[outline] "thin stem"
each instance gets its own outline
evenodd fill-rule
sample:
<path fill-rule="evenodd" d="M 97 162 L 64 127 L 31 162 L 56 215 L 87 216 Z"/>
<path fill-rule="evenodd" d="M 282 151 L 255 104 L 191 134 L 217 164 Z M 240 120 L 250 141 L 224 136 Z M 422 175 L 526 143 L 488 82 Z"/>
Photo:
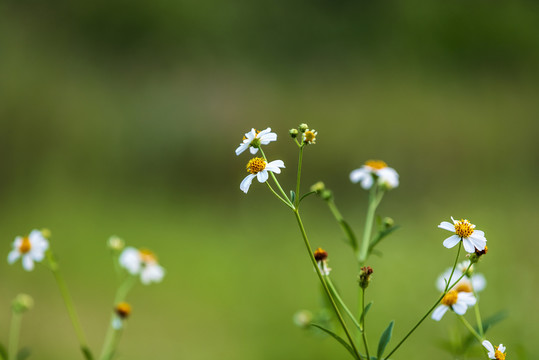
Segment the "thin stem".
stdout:
<path fill-rule="evenodd" d="M 454 271 L 458 262 L 459 257 L 462 246 L 462 237 L 460 243 L 459 241 L 459 246 L 457 251 L 457 255 L 450 275 L 448 280 L 447 281 L 444 292 L 445 294 L 448 290 L 449 285 L 454 273 Z"/>
<path fill-rule="evenodd" d="M 362 286 L 361 291 L 361 304 L 362 310 L 361 323 L 363 331 L 362 332 L 362 337 L 365 348 L 366 355 L 368 360 L 370 360 L 367 338 L 366 337 L 365 320 L 366 316 L 364 315 L 365 309 L 365 290 Z"/>
<path fill-rule="evenodd" d="M 297 208 L 299 204 L 300 179 L 301 177 L 302 164 L 303 152 L 304 147 L 302 144 L 299 149 L 299 155 L 297 172 L 296 191 L 296 196 L 295 207 Z"/>
<path fill-rule="evenodd" d="M 385 358 L 388 359 L 407 339 L 419 326 L 438 305 L 447 293 L 450 290 L 463 278 L 472 265 L 472 262 L 470 264 L 464 273 L 453 283 L 451 285 L 446 285 L 446 289 L 433 305 L 424 315 L 405 336 Z M 453 267 L 452 272 L 453 273 L 456 267 L 458 261 L 458 257 L 460 253 L 460 249 L 462 245 L 462 240 L 459 244 L 459 248 L 458 250 L 456 259 Z M 451 277 L 448 279 L 451 280 Z M 448 283 L 449 284 L 449 280 Z"/>
<path fill-rule="evenodd" d="M 332 296 L 327 283 L 324 278 L 318 266 L 311 247 L 303 224 L 301 218 L 297 209 L 295 209 L 294 213 L 299 227 L 307 250 L 312 263 L 327 296 L 347 337 L 350 344 L 355 354 L 358 359 L 362 359 L 362 358 L 352 338 L 344 320 Z"/>
<path fill-rule="evenodd" d="M 368 256 L 368 251 L 371 238 L 374 221 L 374 217 L 377 207 L 381 200 L 381 196 L 377 197 L 376 190 L 377 192 L 377 185 L 373 184 L 370 191 L 369 196 L 369 203 L 366 218 L 364 232 L 360 250 L 357 256 L 360 266 L 364 264 Z"/>
<path fill-rule="evenodd" d="M 51 251 L 47 251 L 46 255 L 49 263 L 49 266 L 53 274 L 58 286 L 68 312 L 69 317 L 72 323 L 82 351 L 86 358 L 91 358 L 92 356 L 88 346 L 84 332 L 81 326 L 79 318 L 74 306 L 72 299 L 66 285 L 65 281 L 60 273 L 58 264 L 55 260 Z"/>
<path fill-rule="evenodd" d="M 266 183 L 269 188 L 276 197 L 284 203 L 284 204 L 292 209 L 294 209 L 294 207 L 293 207 L 288 199 L 287 200 L 283 199 L 280 195 L 278 195 L 269 183 L 269 182 L 266 181 Z"/>
<path fill-rule="evenodd" d="M 12 311 L 12 316 L 9 335 L 8 356 L 8 360 L 17 360 L 18 345 L 19 341 L 20 331 L 22 318 L 22 314 L 16 311 Z"/>
<path fill-rule="evenodd" d="M 473 293 L 475 298 L 476 298 L 476 302 L 474 306 L 475 314 L 477 325 L 479 331 L 479 335 L 480 335 L 482 339 L 484 336 L 484 331 L 481 317 L 479 307 L 479 303 L 475 289 L 473 289 Z"/>
<path fill-rule="evenodd" d="M 363 330 L 360 323 L 357 320 L 352 313 L 348 308 L 338 293 L 331 280 L 330 277 L 326 276 L 325 278 L 329 288 L 331 291 L 333 295 L 339 304 L 344 310 L 348 316 L 352 321 L 361 333 Z"/>
<path fill-rule="evenodd" d="M 341 214 L 336 205 L 333 198 L 331 198 L 326 201 L 331 212 L 343 231 L 349 239 L 351 245 L 354 250 L 357 251 L 357 246 L 358 246 L 357 242 L 356 237 L 352 230 L 348 225 Z"/>
<path fill-rule="evenodd" d="M 285 193 L 277 179 L 272 171 L 268 171 L 270 175 L 274 181 L 281 193 L 285 199 L 288 199 L 288 195 Z M 263 157 L 266 162 L 267 164 L 268 162 L 267 158 L 262 148 L 260 146 L 259 148 Z M 290 202 L 289 200 L 288 202 Z"/>
<path fill-rule="evenodd" d="M 472 334 L 481 344 L 483 340 L 483 337 L 478 333 L 477 332 L 462 315 L 458 315 L 458 317 L 461 321 Z"/>
<path fill-rule="evenodd" d="M 110 359 L 114 353 L 117 343 L 116 339 L 119 331 L 112 326 L 115 315 L 114 316 L 114 312 L 111 317 L 110 325 L 107 331 L 100 358 L 102 360 Z M 129 291 L 135 283 L 138 277 L 131 275 L 129 275 L 117 290 L 114 301 L 114 306 L 123 301 L 124 301 Z"/>

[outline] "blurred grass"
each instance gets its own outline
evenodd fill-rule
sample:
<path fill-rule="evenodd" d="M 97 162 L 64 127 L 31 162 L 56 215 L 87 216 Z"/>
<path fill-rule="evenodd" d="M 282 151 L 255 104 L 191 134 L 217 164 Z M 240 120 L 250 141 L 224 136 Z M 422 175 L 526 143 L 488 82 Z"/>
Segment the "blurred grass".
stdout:
<path fill-rule="evenodd" d="M 287 139 L 287 130 L 303 121 L 319 131 L 318 144 L 306 150 L 304 186 L 323 180 L 333 189 L 343 212 L 359 232 L 367 195 L 347 181 L 348 172 L 370 158 L 382 158 L 401 173 L 401 186 L 385 198 L 379 212 L 392 217 L 403 227 L 380 246 L 385 256 L 371 259 L 376 273 L 368 294 L 374 300 L 369 326 L 373 343 L 391 319 L 396 319 L 393 342 L 398 340 L 436 296 L 434 280 L 453 261 L 453 254 L 440 246 L 444 236 L 435 225 L 451 216 L 466 217 L 487 233 L 490 252 L 480 267 L 490 283 L 481 297 L 484 316 L 508 308 L 509 318 L 493 329 L 489 337 L 525 359 L 539 333 L 534 309 L 538 293 L 534 221 L 537 216 L 538 142 L 538 4 L 518 1 L 509 4 L 463 3 L 390 3 L 302 1 L 285 6 L 237 1 L 230 3 L 194 2 L 95 2 L 42 4 L 34 1 L 2 3 L 0 14 L 0 197 L 0 236 L 6 256 L 15 236 L 43 226 L 52 229 L 54 247 L 94 350 L 101 344 L 115 287 L 105 242 L 112 233 L 124 237 L 129 244 L 153 249 L 168 272 L 162 284 L 136 288 L 130 297 L 134 310 L 120 348 L 123 359 L 157 357 L 167 359 L 309 359 L 346 358 L 346 354 L 329 339 L 311 338 L 291 324 L 295 310 L 319 307 L 318 286 L 291 215 L 256 182 L 246 196 L 238 190 L 247 156 L 235 157 L 233 151 L 247 129 L 273 127 L 280 139 L 266 150 L 270 158 L 283 159 L 287 167 L 279 179 L 291 188 L 296 160 L 295 146 Z M 42 267 L 29 274 L 0 262 L 0 341 L 7 339 L 10 301 L 19 291 L 34 295 L 37 307 L 24 318 L 22 344 L 32 347 L 35 359 L 79 359 L 76 341 L 51 276 Z M 314 198 L 304 201 L 304 219 L 313 244 L 328 249 L 335 279 L 351 305 L 355 298 L 355 266 L 326 207 Z M 450 318 L 437 325 L 428 320 L 400 351 L 396 358 L 452 358 L 436 346 L 449 335 Z"/>

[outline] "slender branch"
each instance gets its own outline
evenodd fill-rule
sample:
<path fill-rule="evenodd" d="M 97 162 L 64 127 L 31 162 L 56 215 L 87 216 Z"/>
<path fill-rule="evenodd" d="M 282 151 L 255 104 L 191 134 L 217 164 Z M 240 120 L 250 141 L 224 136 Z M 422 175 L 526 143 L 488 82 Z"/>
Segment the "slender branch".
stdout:
<path fill-rule="evenodd" d="M 299 155 L 297 172 L 296 191 L 296 200 L 294 205 L 297 208 L 299 204 L 299 199 L 300 183 L 302 166 L 302 162 L 304 145 L 301 145 L 299 149 Z"/>
<path fill-rule="evenodd" d="M 272 171 L 269 171 L 270 176 L 271 176 L 281 193 L 285 199 L 289 199 L 287 195 L 282 188 L 275 175 Z M 259 148 L 263 157 L 266 162 L 267 164 L 268 162 L 267 158 L 262 148 L 260 146 Z"/>
<path fill-rule="evenodd" d="M 478 333 L 477 332 L 462 315 L 458 315 L 458 317 L 465 326 L 480 343 L 484 340 L 482 336 Z"/>
<path fill-rule="evenodd" d="M 368 256 L 369 245 L 370 243 L 374 221 L 374 217 L 376 209 L 380 202 L 382 198 L 383 194 L 383 189 L 380 195 L 377 194 L 377 190 L 378 188 L 376 183 L 374 183 L 371 188 L 369 195 L 369 203 L 366 217 L 363 237 L 360 250 L 356 255 L 360 266 L 364 264 Z"/>
<path fill-rule="evenodd" d="M 364 315 L 365 309 L 365 290 L 362 286 L 361 289 L 361 302 L 362 312 L 363 316 L 361 316 L 361 323 L 363 331 L 362 332 L 362 337 L 365 348 L 367 359 L 371 360 L 370 359 L 368 344 L 366 336 L 365 321 L 366 316 Z"/>
<path fill-rule="evenodd" d="M 479 303 L 476 291 L 473 288 L 473 292 L 475 299 L 476 297 L 476 302 L 474 305 L 475 314 L 477 325 L 479 332 L 480 337 L 483 338 L 484 336 L 484 330 L 480 313 L 479 307 Z"/>
<path fill-rule="evenodd" d="M 17 360 L 18 345 L 19 341 L 20 331 L 22 319 L 22 314 L 16 311 L 12 311 L 12 317 L 10 327 L 9 335 L 8 356 L 8 360 Z"/>
<path fill-rule="evenodd" d="M 266 183 L 269 188 L 276 197 L 280 200 L 287 206 L 293 210 L 295 208 L 291 205 L 290 201 L 284 199 L 279 195 L 278 195 L 269 183 L 269 182 L 266 181 Z"/>
<path fill-rule="evenodd" d="M 352 321 L 361 333 L 363 330 L 360 324 L 346 305 L 338 293 L 331 280 L 330 277 L 326 276 L 326 281 L 330 290 L 335 298 L 339 304 L 344 310 L 348 316 Z"/>

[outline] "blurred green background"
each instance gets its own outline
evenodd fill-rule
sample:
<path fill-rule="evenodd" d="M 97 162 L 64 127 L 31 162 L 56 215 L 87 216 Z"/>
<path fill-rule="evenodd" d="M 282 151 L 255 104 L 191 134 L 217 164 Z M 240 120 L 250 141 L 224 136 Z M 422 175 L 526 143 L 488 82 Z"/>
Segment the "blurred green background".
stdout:
<path fill-rule="evenodd" d="M 134 308 L 120 346 L 121 359 L 347 359 L 347 354 L 332 339 L 313 337 L 293 325 L 292 316 L 299 309 L 318 310 L 320 303 L 318 285 L 292 214 L 255 181 L 247 196 L 239 190 L 249 155 L 235 156 L 234 151 L 249 128 L 272 128 L 280 138 L 265 150 L 271 159 L 282 159 L 287 166 L 279 178 L 287 188 L 293 187 L 297 152 L 286 131 L 304 121 L 319 132 L 317 144 L 306 150 L 303 181 L 305 187 L 321 179 L 333 190 L 343 213 L 359 234 L 366 211 L 366 192 L 348 181 L 348 173 L 369 158 L 383 159 L 400 172 L 401 186 L 387 195 L 378 211 L 403 227 L 380 246 L 384 256 L 370 259 L 376 274 L 367 296 L 375 302 L 368 319 L 372 345 L 391 319 L 396 319 L 392 348 L 437 296 L 434 280 L 453 261 L 454 253 L 440 245 L 448 234 L 435 226 L 452 216 L 469 219 L 486 233 L 490 252 L 479 268 L 489 282 L 480 299 L 485 317 L 505 308 L 510 316 L 488 334 L 493 344 L 506 343 L 510 359 L 530 359 L 539 333 L 537 242 L 539 141 L 539 3 L 528 1 L 497 2 L 477 1 L 352 1 L 300 0 L 292 2 L 212 1 L 40 1 L 0 2 L 0 236 L 5 257 L 15 236 L 43 227 L 52 229 L 52 242 L 94 352 L 101 346 L 116 285 L 105 241 L 114 233 L 133 245 L 154 249 L 167 272 L 163 284 L 136 287 L 128 299 Z M 37 305 L 24 319 L 21 345 L 31 347 L 33 359 L 80 359 L 76 339 L 51 274 L 41 265 L 31 274 L 1 261 L 0 274 L 0 343 L 8 341 L 9 304 L 18 292 L 31 293 Z M 313 197 L 304 202 L 303 215 L 313 246 L 328 249 L 334 277 L 349 304 L 354 308 L 356 267 L 340 231 L 323 202 Z M 457 358 L 439 347 L 459 325 L 450 315 L 438 323 L 428 320 L 396 354 L 395 359 L 474 359 L 481 354 L 478 348 Z"/>

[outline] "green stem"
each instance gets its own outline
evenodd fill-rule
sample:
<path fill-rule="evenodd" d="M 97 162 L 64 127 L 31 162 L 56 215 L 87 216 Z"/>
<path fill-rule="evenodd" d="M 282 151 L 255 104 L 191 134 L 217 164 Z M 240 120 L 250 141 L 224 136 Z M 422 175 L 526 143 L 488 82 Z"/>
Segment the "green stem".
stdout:
<path fill-rule="evenodd" d="M 105 339 L 100 357 L 101 360 L 106 360 L 111 359 L 115 351 L 120 330 L 114 329 L 112 325 L 115 316 L 114 312 L 111 317 L 110 325 L 107 331 Z M 114 301 L 114 307 L 119 303 L 125 300 L 127 294 L 132 287 L 135 283 L 138 277 L 131 275 L 129 275 L 117 290 Z"/>
<path fill-rule="evenodd" d="M 366 316 L 364 315 L 365 309 L 365 289 L 361 287 L 361 305 L 362 311 L 361 322 L 361 326 L 363 330 L 362 332 L 361 332 L 366 354 L 368 359 L 370 360 L 367 338 L 366 337 L 365 320 Z"/>
<path fill-rule="evenodd" d="M 459 241 L 459 246 L 457 251 L 457 255 L 455 259 L 455 260 L 449 279 L 447 279 L 446 287 L 445 288 L 444 293 L 447 293 L 449 285 L 454 273 L 454 271 L 458 262 L 459 257 L 462 246 L 462 237 L 460 243 Z"/>
<path fill-rule="evenodd" d="M 296 196 L 295 207 L 297 208 L 299 204 L 299 200 L 300 182 L 302 165 L 303 151 L 304 147 L 302 144 L 299 149 L 299 155 L 297 172 L 296 191 Z"/>
<path fill-rule="evenodd" d="M 312 263 L 320 281 L 329 300 L 345 333 L 357 359 L 362 359 L 346 325 L 346 324 L 332 296 L 327 283 L 325 280 L 315 259 L 303 224 L 301 218 L 297 209 L 295 209 L 294 212 L 301 233 L 307 250 Z"/>
<path fill-rule="evenodd" d="M 377 207 L 380 202 L 383 195 L 383 190 L 381 195 L 377 195 L 377 185 L 373 184 L 370 191 L 369 196 L 369 203 L 366 218 L 364 232 L 360 250 L 356 255 L 360 266 L 364 264 L 368 256 L 368 251 L 371 238 L 374 221 L 375 212 Z"/>
<path fill-rule="evenodd" d="M 290 202 L 288 199 L 288 195 L 285 193 L 277 179 L 272 171 L 268 171 L 270 175 L 274 181 L 284 198 L 288 200 L 288 202 Z M 267 158 L 261 147 L 259 147 L 260 150 L 263 157 L 266 162 L 267 164 L 268 162 Z"/>
<path fill-rule="evenodd" d="M 356 237 L 352 230 L 348 225 L 341 214 L 336 205 L 333 198 L 331 198 L 326 201 L 331 212 L 345 234 L 349 240 L 352 247 L 356 252 L 358 246 L 357 242 Z"/>
<path fill-rule="evenodd" d="M 330 278 L 326 276 L 325 278 L 329 288 L 331 291 L 333 295 L 339 304 L 344 310 L 348 316 L 352 321 L 361 333 L 363 331 L 361 325 L 357 320 L 349 309 L 343 301 L 333 284 Z"/>
<path fill-rule="evenodd" d="M 479 307 L 479 303 L 477 295 L 475 289 L 473 289 L 473 293 L 475 298 L 476 298 L 476 302 L 474 306 L 475 314 L 477 325 L 479 331 L 479 335 L 480 335 L 482 339 L 484 336 L 484 331 L 481 317 Z"/>
<path fill-rule="evenodd" d="M 22 319 L 22 314 L 16 311 L 12 311 L 12 316 L 9 335 L 8 356 L 8 360 L 17 360 L 17 356 L 19 339 Z"/>
<path fill-rule="evenodd" d="M 292 209 L 294 209 L 294 207 L 293 207 L 288 199 L 287 200 L 283 199 L 280 195 L 278 195 L 269 183 L 269 182 L 266 181 L 266 183 L 269 188 L 276 197 L 280 200 L 287 206 Z"/>
<path fill-rule="evenodd" d="M 438 305 L 443 298 L 447 293 L 450 290 L 463 278 L 472 265 L 471 262 L 470 264 L 464 273 L 453 283 L 451 285 L 446 285 L 446 289 L 433 305 L 424 315 L 405 336 L 385 358 L 388 359 L 407 339 L 419 326 Z M 453 273 L 456 267 L 458 260 L 458 258 L 462 244 L 462 240 L 459 244 L 459 248 L 458 250 L 456 259 L 453 267 L 452 272 Z M 451 277 L 448 279 L 451 280 Z M 449 280 L 448 283 L 449 284 Z"/>
<path fill-rule="evenodd" d="M 472 334 L 481 344 L 483 340 L 484 340 L 482 336 L 478 333 L 477 332 L 462 315 L 458 315 L 458 317 L 461 321 Z"/>
<path fill-rule="evenodd" d="M 59 270 L 59 265 L 55 260 L 51 251 L 47 251 L 46 255 L 49 263 L 49 266 L 53 274 L 58 286 L 68 312 L 68 314 L 73 326 L 81 348 L 81 350 L 87 359 L 91 359 L 92 357 L 91 353 L 87 344 L 86 338 L 76 311 L 71 297 L 66 284 Z"/>

